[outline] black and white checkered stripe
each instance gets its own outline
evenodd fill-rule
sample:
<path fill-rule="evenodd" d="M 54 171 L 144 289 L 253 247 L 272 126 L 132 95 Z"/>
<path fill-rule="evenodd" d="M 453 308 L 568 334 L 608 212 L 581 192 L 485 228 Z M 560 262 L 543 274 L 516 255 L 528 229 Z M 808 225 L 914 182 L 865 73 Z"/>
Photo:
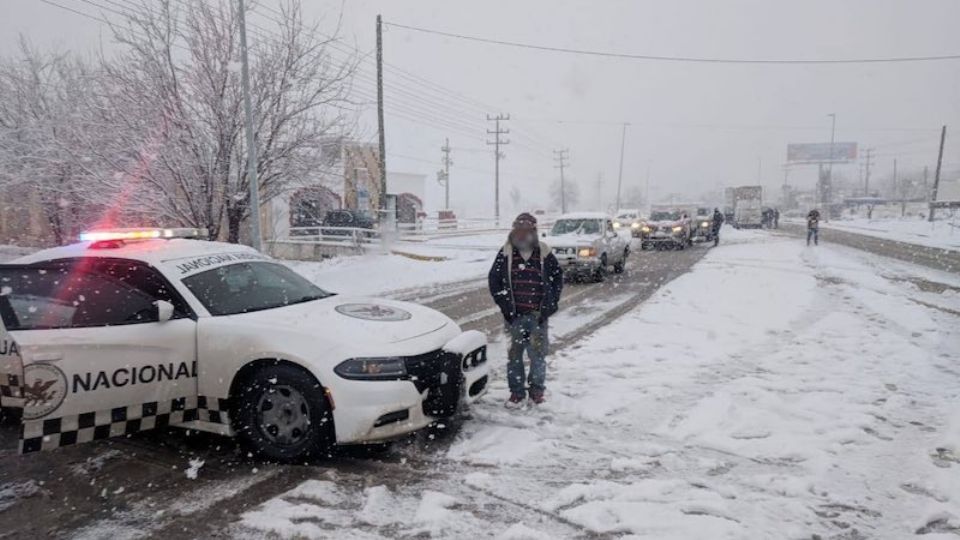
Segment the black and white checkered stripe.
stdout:
<path fill-rule="evenodd" d="M 208 396 L 198 396 L 198 407 L 200 415 L 200 420 L 212 423 L 229 425 L 228 410 L 228 399 Z"/>
<path fill-rule="evenodd" d="M 21 380 L 18 375 L 6 373 L 0 373 L 0 404 L 5 407 L 23 407 L 22 396 L 22 391 Z"/>
<path fill-rule="evenodd" d="M 152 402 L 55 418 L 24 421 L 21 427 L 20 454 L 47 450 L 91 441 L 132 434 L 142 431 L 176 425 L 198 420 L 216 423 L 228 424 L 226 400 L 207 396 L 194 396 L 177 398 L 162 402 Z"/>

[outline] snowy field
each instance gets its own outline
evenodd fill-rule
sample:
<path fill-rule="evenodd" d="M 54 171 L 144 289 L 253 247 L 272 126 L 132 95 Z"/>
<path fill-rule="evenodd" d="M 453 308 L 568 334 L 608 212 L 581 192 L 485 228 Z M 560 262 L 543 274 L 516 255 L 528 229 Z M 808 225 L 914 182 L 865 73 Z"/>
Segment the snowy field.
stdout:
<path fill-rule="evenodd" d="M 231 534 L 253 538 L 269 533 L 285 538 L 386 538 L 404 537 L 535 539 L 592 536 L 647 538 L 910 538 L 957 538 L 960 520 L 960 278 L 839 247 L 806 248 L 800 241 L 762 232 L 728 231 L 720 248 L 712 250 L 691 272 L 671 282 L 638 309 L 552 357 L 548 374 L 549 402 L 540 408 L 506 411 L 502 342 L 494 346 L 492 357 L 498 364 L 493 387 L 452 442 L 435 453 L 398 448 L 401 458 L 384 462 L 410 481 L 398 483 L 328 471 L 242 515 Z"/>

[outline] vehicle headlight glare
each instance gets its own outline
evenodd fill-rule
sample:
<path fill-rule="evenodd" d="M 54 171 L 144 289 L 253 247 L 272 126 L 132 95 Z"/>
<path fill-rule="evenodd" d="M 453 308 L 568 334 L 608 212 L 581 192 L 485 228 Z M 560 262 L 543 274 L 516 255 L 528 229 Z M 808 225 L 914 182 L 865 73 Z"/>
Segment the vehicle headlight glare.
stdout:
<path fill-rule="evenodd" d="M 578 252 L 578 256 L 581 257 L 594 257 L 596 252 L 594 248 L 580 248 Z"/>
<path fill-rule="evenodd" d="M 682 231 L 684 227 L 680 226 L 676 226 L 672 228 L 672 230 L 674 233 L 678 233 Z"/>
<path fill-rule="evenodd" d="M 617 229 L 621 227 L 621 224 L 618 222 L 613 222 L 613 226 L 616 230 Z"/>
<path fill-rule="evenodd" d="M 704 220 L 701 224 L 702 227 L 707 227 L 709 226 L 709 222 L 705 221 Z"/>
<path fill-rule="evenodd" d="M 650 227 L 646 226 L 643 226 L 641 229 L 642 232 L 649 232 L 651 231 Z"/>
<path fill-rule="evenodd" d="M 637 229 L 635 228 L 640 228 L 640 224 L 638 223 L 633 223 L 631 224 L 631 228 Z"/>
<path fill-rule="evenodd" d="M 407 375 L 404 359 L 400 357 L 383 357 L 381 358 L 355 358 L 346 360 L 337 365 L 334 370 L 338 375 L 346 379 L 365 380 L 399 379 Z"/>

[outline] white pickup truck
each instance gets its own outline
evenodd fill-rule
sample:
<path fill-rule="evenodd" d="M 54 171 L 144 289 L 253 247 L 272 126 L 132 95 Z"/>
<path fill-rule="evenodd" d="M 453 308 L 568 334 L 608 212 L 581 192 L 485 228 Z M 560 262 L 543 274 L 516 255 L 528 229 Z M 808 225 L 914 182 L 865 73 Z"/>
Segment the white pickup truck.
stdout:
<path fill-rule="evenodd" d="M 552 250 L 565 274 L 572 277 L 589 277 L 597 281 L 603 281 L 610 266 L 615 273 L 623 273 L 630 250 L 629 241 L 619 234 L 614 227 L 611 217 L 602 213 L 573 213 L 560 216 L 555 222 L 549 233 L 544 235 L 546 242 Z"/>

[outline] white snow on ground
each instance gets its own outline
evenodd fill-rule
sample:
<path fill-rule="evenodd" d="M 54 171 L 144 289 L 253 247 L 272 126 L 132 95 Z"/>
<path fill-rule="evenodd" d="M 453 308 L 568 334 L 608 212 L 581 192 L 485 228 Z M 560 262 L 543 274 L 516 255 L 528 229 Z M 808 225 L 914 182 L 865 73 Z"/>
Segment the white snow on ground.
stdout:
<path fill-rule="evenodd" d="M 243 515 L 240 530 L 254 535 L 271 531 L 283 537 L 333 538 L 426 535 L 445 538 L 554 538 L 606 533 L 644 538 L 854 538 L 956 537 L 960 523 L 960 314 L 956 308 L 960 277 L 829 245 L 808 248 L 795 239 L 760 232 L 730 231 L 693 271 L 671 282 L 641 307 L 552 358 L 549 371 L 549 402 L 535 410 L 507 411 L 501 405 L 506 393 L 501 364 L 489 396 L 475 408 L 451 447 L 440 455 L 423 455 L 427 463 L 409 482 L 394 486 L 338 481 L 346 502 L 314 500 L 298 511 L 301 500 L 287 494 Z"/>
<path fill-rule="evenodd" d="M 420 243 L 399 242 L 390 253 L 373 252 L 360 256 L 334 258 L 319 262 L 297 261 L 284 261 L 290 266 L 316 283 L 322 288 L 337 293 L 355 295 L 381 295 L 400 290 L 482 278 L 486 275 L 499 248 L 505 240 L 506 233 L 490 234 L 449 238 L 445 237 Z"/>

